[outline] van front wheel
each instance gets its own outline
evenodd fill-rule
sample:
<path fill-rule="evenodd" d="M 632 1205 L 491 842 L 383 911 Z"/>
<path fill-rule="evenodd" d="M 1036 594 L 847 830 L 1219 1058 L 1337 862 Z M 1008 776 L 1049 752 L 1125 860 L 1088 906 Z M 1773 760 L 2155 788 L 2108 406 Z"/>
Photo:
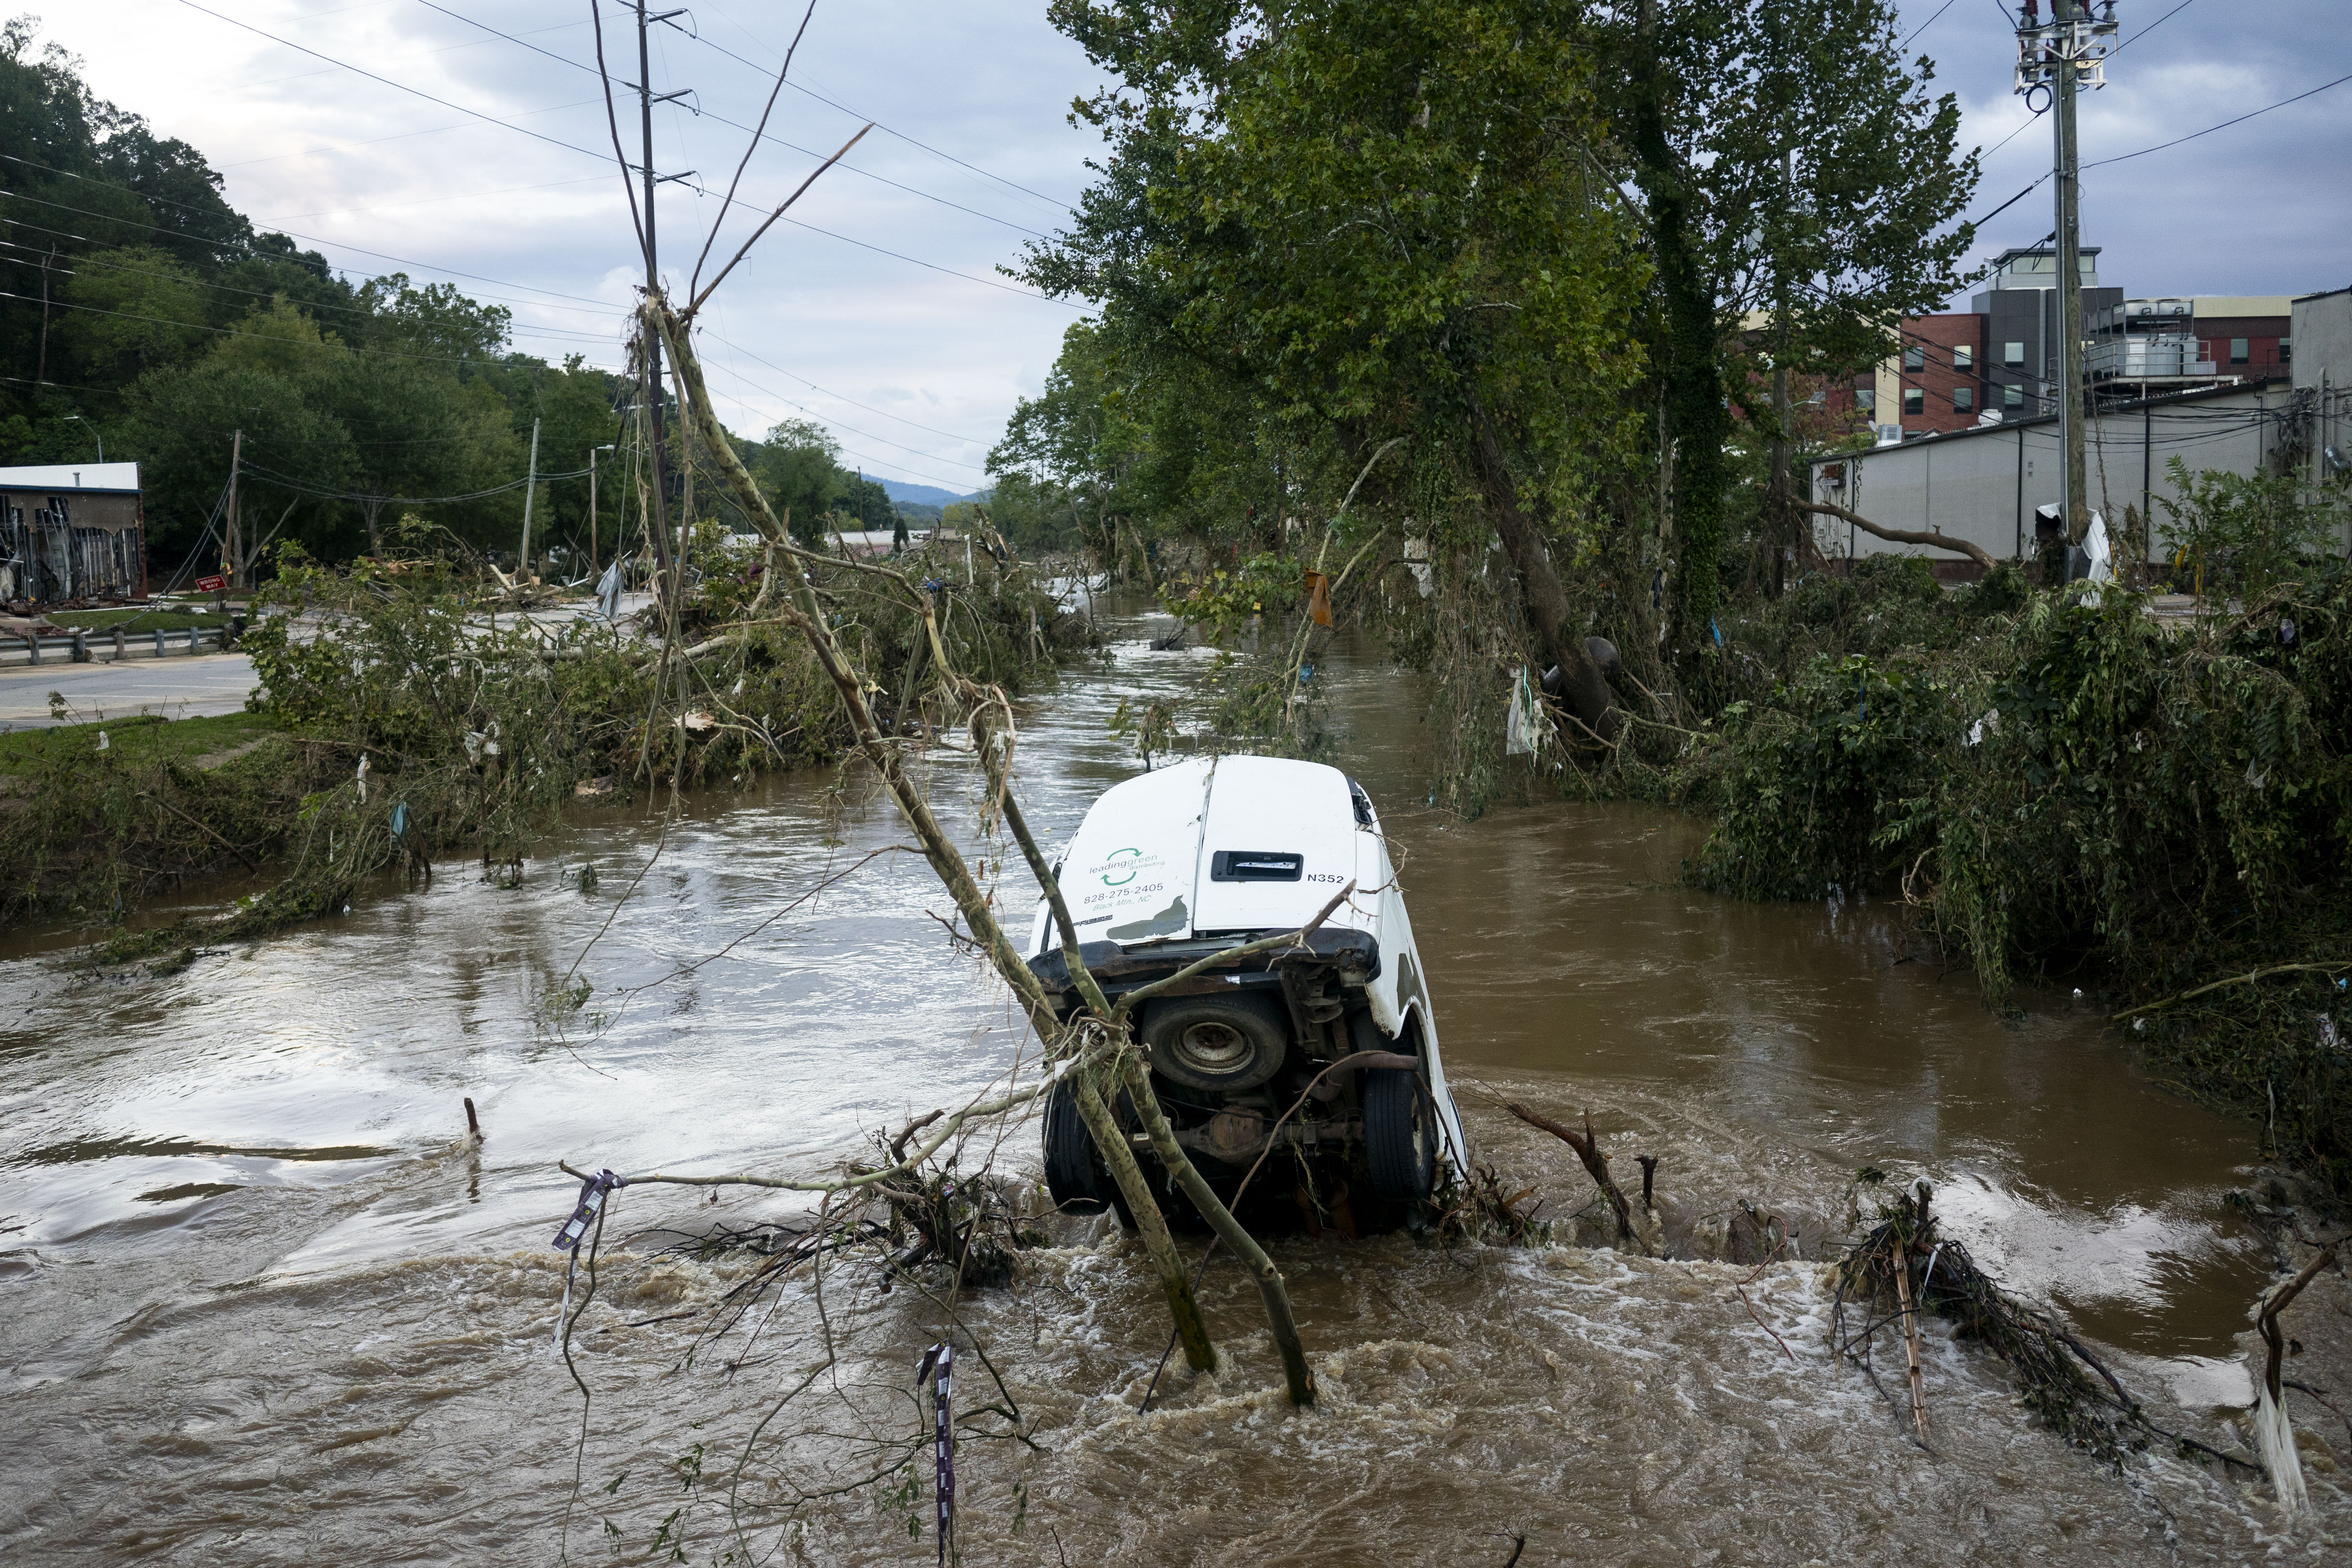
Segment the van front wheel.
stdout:
<path fill-rule="evenodd" d="M 1434 1186 L 1436 1137 L 1417 1072 L 1399 1068 L 1367 1070 L 1362 1093 L 1366 1151 L 1374 1187 L 1382 1196 L 1408 1200 L 1426 1198 Z"/>

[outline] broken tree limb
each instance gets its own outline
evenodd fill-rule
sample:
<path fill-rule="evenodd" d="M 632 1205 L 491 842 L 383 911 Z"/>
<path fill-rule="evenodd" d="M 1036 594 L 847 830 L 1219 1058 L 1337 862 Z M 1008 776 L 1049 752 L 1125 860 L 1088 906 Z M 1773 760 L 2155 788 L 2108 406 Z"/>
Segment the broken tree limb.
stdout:
<path fill-rule="evenodd" d="M 1214 1370 L 1218 1360 L 1182 1263 L 1142 1170 L 1097 1085 L 1093 1070 L 1080 1071 L 1075 1084 L 1076 1106 L 1127 1205 L 1144 1248 L 1160 1279 L 1175 1331 L 1184 1346 L 1188 1363 L 1196 1373 Z"/>
<path fill-rule="evenodd" d="M 1298 931 L 1244 943 L 1210 955 L 1160 980 L 1125 992 L 1114 1007 L 1116 1015 L 1124 1019 L 1138 1004 L 1221 965 L 1262 952 L 1303 944 L 1355 891 L 1357 884 L 1351 879 L 1307 922 Z"/>
<path fill-rule="evenodd" d="M 1916 1435 L 1923 1445 L 1929 1440 L 1929 1426 L 1924 1393 L 1924 1373 L 1916 1310 L 1908 1277 L 1908 1257 L 1899 1259 L 1895 1274 L 1895 1282 L 1901 1316 L 1908 1376 L 1910 1405 Z"/>
<path fill-rule="evenodd" d="M 1587 1115 L 1583 1134 L 1516 1103 L 1507 1103 L 1505 1109 L 1520 1120 L 1563 1141 L 1572 1148 L 1614 1211 L 1620 1240 L 1631 1243 L 1646 1257 L 1649 1250 L 1632 1223 L 1628 1201 L 1610 1173 L 1607 1156 L 1600 1151 Z"/>
<path fill-rule="evenodd" d="M 1891 529 L 1874 522 L 1852 511 L 1833 504 L 1791 498 L 1791 504 L 1802 510 L 1843 520 L 1878 538 L 1894 542 L 1911 543 L 1963 554 L 1983 566 L 1989 573 L 2000 564 L 1988 552 L 1969 542 L 1933 531 Z"/>
<path fill-rule="evenodd" d="M 912 826 L 929 865 L 953 898 L 970 931 L 1024 1011 L 1040 1039 L 1049 1045 L 1072 1039 L 1039 980 L 1009 941 L 983 889 L 875 720 L 866 698 L 866 681 L 836 639 L 810 580 L 803 574 L 780 608 L 803 637 L 838 693 L 862 752 Z M 642 306 L 648 325 L 669 348 L 682 405 L 737 500 L 765 538 L 782 546 L 785 533 L 716 416 L 690 338 L 658 291 Z M 1235 1233 L 1262 1261 L 1265 1256 L 1207 1186 L 1170 1132 L 1163 1147 L 1158 1136 L 1166 1122 L 1147 1083 L 1133 1096 L 1151 1131 L 1162 1162 L 1218 1234 Z M 1297 1347 L 1297 1331 L 1285 1285 L 1268 1263 L 1259 1281 L 1277 1342 L 1286 1342 L 1286 1369 L 1294 1402 L 1311 1403 L 1314 1388 Z M 1213 1356 L 1187 1288 L 1181 1297 L 1171 1290 L 1171 1304 L 1180 1335 L 1196 1336 L 1203 1352 Z M 1120 1162 L 1133 1165 L 1132 1151 L 1116 1135 L 1106 1147 L 1091 1118 L 1088 1125 L 1118 1180 Z M 1114 1060 L 1126 1047 L 1126 1016 L 1116 1013 L 1099 1019 Z M 1160 1218 L 1147 1183 L 1127 1195 L 1140 1228 L 1146 1214 Z M 1044 880 L 1051 894 L 1059 892 L 1049 868 Z M 1087 1085 L 1081 1082 L 1078 1096 L 1083 1114 Z M 1184 1310 L 1190 1306 L 1195 1319 L 1188 1327 Z"/>
<path fill-rule="evenodd" d="M 2336 1244 L 2326 1245 L 2293 1279 L 2270 1289 L 2261 1300 L 2255 1317 L 2257 1331 L 2267 1352 L 2263 1381 L 2258 1387 L 2254 1421 L 2258 1452 L 2267 1469 L 2283 1510 L 2293 1515 L 2308 1508 L 2307 1489 L 2284 1397 L 2282 1365 L 2286 1345 L 2278 1317 L 2318 1275 L 2336 1262 Z"/>
<path fill-rule="evenodd" d="M 1156 1154 L 1227 1247 L 1238 1257 L 1257 1284 L 1283 1364 L 1289 1398 L 1294 1405 L 1304 1407 L 1316 1404 L 1316 1387 L 1282 1277 L 1269 1256 L 1220 1200 L 1181 1148 L 1138 1055 L 1123 1050 L 1118 1063 L 1130 1098 L 1140 1115 Z"/>
<path fill-rule="evenodd" d="M 2156 1011 L 2227 986 L 2251 983 L 2279 973 L 2296 972 L 2320 972 L 2333 974 L 2352 968 L 2352 959 L 2323 963 L 2296 963 L 2255 969 L 2243 974 L 2232 975 L 2169 995 L 2142 1005 L 2126 1008 L 2110 1015 L 2111 1021 L 2119 1021 L 2125 1018 Z"/>

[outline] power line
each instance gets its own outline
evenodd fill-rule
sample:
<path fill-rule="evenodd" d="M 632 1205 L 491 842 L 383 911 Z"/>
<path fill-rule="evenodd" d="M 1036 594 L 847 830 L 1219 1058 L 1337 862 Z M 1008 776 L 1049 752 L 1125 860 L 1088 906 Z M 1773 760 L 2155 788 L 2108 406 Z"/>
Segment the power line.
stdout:
<path fill-rule="evenodd" d="M 2192 4 L 2194 0 L 2182 0 L 2171 9 L 2147 26 L 2139 29 L 2129 37 L 2120 41 L 2109 54 L 2110 58 L 2158 27 Z"/>
<path fill-rule="evenodd" d="M 299 345 L 325 352 L 342 353 L 369 357 L 390 358 L 457 364 L 500 365 L 504 361 L 493 356 L 449 356 L 359 347 L 342 343 L 320 343 Z M 88 305 L 59 300 L 47 301 L 53 308 L 227 335 L 238 335 L 239 328 L 183 321 Z M 0 289 L 0 298 L 40 304 L 31 297 Z"/>
<path fill-rule="evenodd" d="M 509 121 L 473 110 L 333 58 L 200 5 L 196 0 L 180 0 L 181 4 L 247 32 L 385 85 L 488 123 L 496 124 L 547 143 L 604 161 L 601 155 L 570 142 L 513 123 Z"/>
<path fill-rule="evenodd" d="M 436 505 L 454 504 L 484 499 L 537 484 L 583 477 L 590 471 L 586 468 L 556 474 L 538 474 L 474 492 L 427 498 L 419 498 L 354 491 L 337 492 L 316 489 L 254 463 L 242 464 L 243 470 L 289 490 L 320 499 L 373 501 L 407 505 Z"/>
<path fill-rule="evenodd" d="M 751 381 L 733 366 L 728 365 L 729 373 L 739 381 L 764 395 L 806 413 L 824 423 L 868 439 L 873 439 L 915 456 L 985 474 L 988 470 L 983 466 L 971 464 L 940 455 L 923 451 L 827 417 Z"/>
<path fill-rule="evenodd" d="M 55 270 L 68 278 L 80 268 L 96 267 L 260 300 L 272 300 L 283 291 L 249 289 L 192 277 L 184 277 L 101 259 L 95 256 L 63 257 Z M 380 314 L 364 307 L 327 301 L 302 301 L 302 308 L 313 310 L 330 310 L 372 321 L 382 320 Z M 609 343 L 609 334 L 529 325 L 509 329 L 536 335 L 568 337 Z M 102 243 L 85 236 L 16 220 L 5 220 L 13 226 L 96 245 Z M 0 239 L 0 246 L 37 256 L 37 249 L 12 240 Z"/>
<path fill-rule="evenodd" d="M 494 124 L 608 164 L 606 155 L 481 112 L 330 57 L 201 5 L 194 0 L 180 0 L 181 4 L 260 37 L 343 68 L 363 77 L 459 112 L 467 113 L 486 123 Z M 947 275 L 1044 302 L 1077 309 L 1052 297 L 961 272 L 785 216 L 783 223 Z M 740 201 L 730 204 L 760 212 L 751 204 Z"/>
<path fill-rule="evenodd" d="M 862 462 L 913 475 L 918 479 L 952 489 L 958 481 L 937 476 L 924 474 L 896 459 L 878 458 L 844 446 L 839 451 Z M 730 363 L 718 363 L 717 367 L 738 383 L 765 396 L 775 397 L 774 394 L 751 381 Z M 758 417 L 761 412 L 751 407 L 740 395 L 714 390 L 716 395 L 734 403 L 747 413 Z"/>
<path fill-rule="evenodd" d="M 1921 33 L 1933 25 L 1953 4 L 1955 0 L 1945 0 L 1945 4 L 1925 22 L 1916 26 L 1897 44 L 1896 48 L 1898 53 Z"/>
<path fill-rule="evenodd" d="M 1066 203 L 1001 176 L 898 131 L 869 115 L 845 106 L 798 82 L 787 81 L 787 87 L 855 119 L 873 123 L 887 134 L 975 174 L 1044 202 L 1066 214 L 1076 211 Z M 694 40 L 754 70 L 766 74 L 765 68 L 698 33 L 690 36 Z M 750 37 L 757 37 L 746 29 L 741 29 Z"/>
<path fill-rule="evenodd" d="M 841 163 L 844 170 L 907 193 L 1040 238 L 1050 237 L 1039 231 L 962 205 L 848 163 Z M 594 68 L 530 43 L 428 0 L 418 0 L 419 5 L 593 77 L 599 75 Z M 825 154 L 742 124 L 708 109 L 698 109 L 697 115 L 809 157 L 823 159 Z"/>
<path fill-rule="evenodd" d="M 2325 91 L 2352 79 L 2352 73 L 2257 110 L 2168 142 L 2126 153 L 2083 164 L 2085 169 L 2121 162 L 2168 149 L 2242 122 Z"/>
<path fill-rule="evenodd" d="M 777 365 L 753 352 L 719 335 L 706 325 L 701 330 L 713 340 L 736 352 L 754 360 L 770 369 L 796 380 L 823 395 L 911 426 L 973 446 L 986 446 L 990 443 L 924 425 L 891 412 L 868 405 L 822 386 L 797 374 Z"/>
<path fill-rule="evenodd" d="M 580 305 L 560 305 L 546 300 L 517 300 L 510 302 L 543 309 L 578 310 L 581 305 L 609 312 L 626 309 L 611 303 L 370 250 L 343 242 L 278 227 L 270 231 L 292 239 L 303 240 L 453 278 L 548 295 L 551 300 L 576 300 Z M 249 255 L 276 259 L 293 259 L 257 249 L 252 240 L 193 237 L 177 230 L 52 201 L 16 191 L 0 190 L 2 195 L 76 214 L 181 238 L 199 237 L 208 245 L 241 250 Z M 0 159 L 68 179 L 121 189 L 115 183 L 47 165 L 11 153 L 0 152 Z M 165 205 L 208 216 L 218 216 L 215 212 L 162 196 L 142 194 L 141 198 L 151 205 Z M 250 226 L 254 220 L 235 214 Z"/>
<path fill-rule="evenodd" d="M 291 158 L 328 155 L 396 141 L 446 132 L 454 130 L 470 128 L 470 121 L 398 133 L 331 146 L 309 149 L 215 165 L 221 171 L 254 166 Z M 593 104 L 597 100 L 584 100 L 527 112 L 536 114 L 556 112 Z"/>

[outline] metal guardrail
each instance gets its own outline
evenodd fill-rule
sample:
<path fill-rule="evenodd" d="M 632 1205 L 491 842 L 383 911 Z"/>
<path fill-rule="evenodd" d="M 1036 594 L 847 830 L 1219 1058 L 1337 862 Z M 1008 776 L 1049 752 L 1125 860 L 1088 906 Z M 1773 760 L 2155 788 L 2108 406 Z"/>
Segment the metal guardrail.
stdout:
<path fill-rule="evenodd" d="M 204 652 L 226 650 L 231 629 L 226 626 L 119 633 L 110 629 L 59 637 L 26 637 L 0 635 L 0 668 L 17 668 L 48 664 L 106 663 L 130 659 L 186 657 Z"/>

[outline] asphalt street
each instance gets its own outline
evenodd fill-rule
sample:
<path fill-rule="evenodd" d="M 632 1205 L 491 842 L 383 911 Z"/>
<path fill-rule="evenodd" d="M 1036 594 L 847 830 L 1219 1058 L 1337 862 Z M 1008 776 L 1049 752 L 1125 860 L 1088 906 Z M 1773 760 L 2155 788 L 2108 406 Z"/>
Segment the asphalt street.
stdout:
<path fill-rule="evenodd" d="M 81 664 L 53 660 L 38 667 L 15 666 L 0 668 L 0 730 L 47 727 L 59 721 L 52 718 L 49 693 L 60 693 L 68 708 L 63 722 L 72 723 L 153 712 L 173 719 L 241 711 L 256 681 L 250 659 L 243 654 L 205 654 Z"/>

